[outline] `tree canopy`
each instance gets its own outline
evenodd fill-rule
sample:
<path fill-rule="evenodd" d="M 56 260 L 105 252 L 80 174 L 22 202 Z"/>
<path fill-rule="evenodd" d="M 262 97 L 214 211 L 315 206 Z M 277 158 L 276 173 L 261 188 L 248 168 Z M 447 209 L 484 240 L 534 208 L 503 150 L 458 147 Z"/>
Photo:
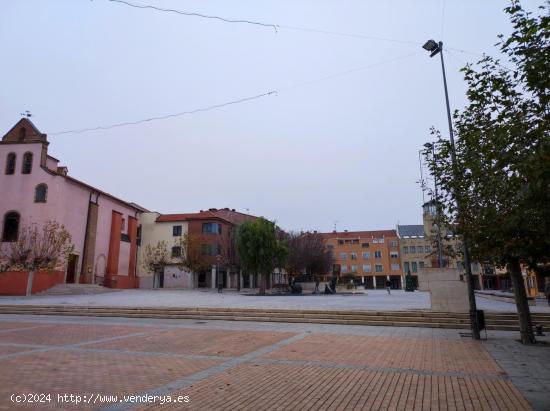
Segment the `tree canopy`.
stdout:
<path fill-rule="evenodd" d="M 270 275 L 281 261 L 286 253 L 286 246 L 279 240 L 277 227 L 274 223 L 263 218 L 254 220 L 245 222 L 239 226 L 237 234 L 236 243 L 241 265 L 246 272 L 260 274 L 261 278 L 260 285 L 260 294 L 265 294 L 266 282 L 266 276 Z"/>
<path fill-rule="evenodd" d="M 438 139 L 434 158 L 429 160 L 431 172 L 439 183 L 440 193 L 439 200 L 448 223 L 456 233 L 467 236 L 472 257 L 480 261 L 491 261 L 500 266 L 506 266 L 511 274 L 519 312 L 522 341 L 528 343 L 534 340 L 521 272 L 521 264 L 532 266 L 550 261 L 550 137 L 549 132 L 550 110 L 549 104 L 550 66 L 550 18 L 548 14 L 548 3 L 540 7 L 540 16 L 533 16 L 522 8 L 519 1 L 513 0 L 505 10 L 514 26 L 510 37 L 499 36 L 498 47 L 506 60 L 503 64 L 495 57 L 485 56 L 474 65 L 470 64 L 463 68 L 464 77 L 467 84 L 468 105 L 453 115 L 457 136 L 455 164 L 452 160 L 450 143 L 437 131 L 432 131 Z"/>

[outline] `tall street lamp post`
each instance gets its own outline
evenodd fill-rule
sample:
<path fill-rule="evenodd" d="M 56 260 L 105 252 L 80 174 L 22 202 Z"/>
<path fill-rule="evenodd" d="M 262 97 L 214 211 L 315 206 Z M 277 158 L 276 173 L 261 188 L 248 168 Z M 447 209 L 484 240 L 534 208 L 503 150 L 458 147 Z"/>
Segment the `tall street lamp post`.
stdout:
<path fill-rule="evenodd" d="M 441 58 L 441 63 L 446 103 L 450 141 L 451 145 L 451 158 L 453 166 L 454 178 L 458 179 L 457 169 L 456 150 L 452 124 L 452 120 L 449 101 L 446 76 L 443 53 L 443 42 L 437 42 L 430 38 L 422 47 L 430 53 L 430 58 L 439 54 Z M 479 341 L 480 335 L 479 324 L 474 289 L 474 280 L 472 272 L 468 244 L 467 237 L 463 236 L 462 240 L 463 250 L 463 257 L 466 275 L 469 301 L 470 315 L 470 320 L 473 338 Z M 459 218 L 461 214 L 461 197 L 460 193 L 455 193 Z"/>

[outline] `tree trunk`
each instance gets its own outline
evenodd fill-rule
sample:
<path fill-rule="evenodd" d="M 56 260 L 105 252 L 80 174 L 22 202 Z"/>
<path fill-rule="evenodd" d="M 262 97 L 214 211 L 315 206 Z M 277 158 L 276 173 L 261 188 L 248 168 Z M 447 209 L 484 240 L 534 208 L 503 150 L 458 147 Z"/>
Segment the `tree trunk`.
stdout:
<path fill-rule="evenodd" d="M 26 292 L 26 296 L 31 296 L 32 294 L 32 290 L 34 274 L 34 270 L 30 270 L 28 273 L 27 287 Z"/>
<path fill-rule="evenodd" d="M 524 344 L 531 344 L 535 343 L 535 339 L 527 297 L 519 260 L 516 258 L 509 260 L 508 265 L 513 286 L 515 298 L 519 319 L 521 342 Z"/>
<path fill-rule="evenodd" d="M 260 287 L 259 294 L 261 295 L 265 295 L 266 287 L 266 275 L 262 273 L 260 273 Z"/>

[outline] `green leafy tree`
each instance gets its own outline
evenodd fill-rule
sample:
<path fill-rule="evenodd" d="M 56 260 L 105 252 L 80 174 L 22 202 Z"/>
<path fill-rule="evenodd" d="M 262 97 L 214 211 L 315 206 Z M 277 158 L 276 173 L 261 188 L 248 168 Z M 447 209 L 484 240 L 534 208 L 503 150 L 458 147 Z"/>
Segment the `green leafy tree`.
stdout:
<path fill-rule="evenodd" d="M 438 200 L 442 206 L 447 223 L 455 232 L 468 238 L 474 261 L 489 261 L 508 270 L 511 276 L 520 323 L 521 339 L 523 343 L 533 343 L 535 339 L 521 269 L 522 264 L 532 267 L 550 261 L 550 137 L 549 133 L 550 111 L 549 103 L 550 69 L 550 18 L 548 14 L 548 3 L 540 7 L 540 16 L 534 17 L 522 8 L 519 1 L 513 0 L 505 12 L 509 15 L 514 30 L 508 38 L 501 36 L 498 45 L 507 60 L 505 68 L 497 58 L 485 56 L 475 65 L 467 65 L 463 70 L 467 87 L 468 106 L 454 115 L 457 134 L 456 167 L 451 160 L 451 149 L 447 141 L 440 138 L 439 132 L 432 131 L 439 139 L 435 156 L 429 163 L 433 175 L 437 178 L 441 191 Z M 457 197 L 460 201 L 460 214 L 457 206 Z"/>
<path fill-rule="evenodd" d="M 266 283 L 267 276 L 271 274 L 276 266 L 281 264 L 286 252 L 284 246 L 278 237 L 278 230 L 274 223 L 263 218 L 245 222 L 239 226 L 237 233 L 236 242 L 241 265 L 246 272 L 260 274 L 260 295 L 265 295 Z"/>

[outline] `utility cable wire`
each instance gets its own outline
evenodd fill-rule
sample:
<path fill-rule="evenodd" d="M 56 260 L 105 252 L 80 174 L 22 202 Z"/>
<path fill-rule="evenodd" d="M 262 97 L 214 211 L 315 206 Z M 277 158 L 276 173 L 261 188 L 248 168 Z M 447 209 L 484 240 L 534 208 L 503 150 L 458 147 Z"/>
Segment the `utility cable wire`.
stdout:
<path fill-rule="evenodd" d="M 168 9 L 150 5 L 142 5 L 133 3 L 123 0 L 106 0 L 110 2 L 123 4 L 132 7 L 142 9 L 150 9 L 162 12 L 170 12 L 188 16 L 192 16 L 218 20 L 229 23 L 240 23 L 249 24 L 273 28 L 277 33 L 279 29 L 284 29 L 330 35 L 381 41 L 415 45 L 421 45 L 421 42 L 381 37 L 352 33 L 347 33 L 336 31 L 323 30 L 314 28 L 303 27 L 287 25 L 281 25 L 256 21 L 241 19 L 232 19 L 214 15 L 210 15 L 173 9 Z"/>
<path fill-rule="evenodd" d="M 140 9 L 148 9 L 157 11 L 174 13 L 187 16 L 191 16 L 217 20 L 229 23 L 241 23 L 274 28 L 276 33 L 281 29 L 315 33 L 320 34 L 362 39 L 403 44 L 408 44 L 412 46 L 422 45 L 424 43 L 419 41 L 382 37 L 355 33 L 351 33 L 319 29 L 315 28 L 285 25 L 242 19 L 232 19 L 214 15 L 210 15 L 194 12 L 190 12 L 174 9 L 170 9 L 149 5 L 142 5 L 133 3 L 123 0 L 105 0 L 110 2 L 117 3 Z M 445 0 L 443 0 L 441 30 L 443 36 L 443 29 L 445 9 Z M 476 53 L 461 49 L 454 48 L 455 51 L 476 55 L 481 55 L 480 53 Z"/>
<path fill-rule="evenodd" d="M 218 20 L 229 23 L 239 23 L 257 25 L 261 26 L 270 27 L 277 31 L 277 26 L 274 24 L 260 22 L 242 19 L 231 19 L 223 17 L 213 15 L 209 15 L 193 12 L 188 12 L 174 9 L 170 9 L 162 8 L 150 5 L 141 5 L 132 3 L 122 0 L 107 0 L 107 1 L 116 3 L 120 3 L 132 7 L 142 9 L 151 9 L 162 12 L 169 12 L 189 16 L 199 17 L 209 19 L 213 19 Z"/>
<path fill-rule="evenodd" d="M 77 134 L 92 131 L 104 130 L 149 122 L 168 119 L 185 115 L 191 115 L 200 112 L 209 111 L 231 105 L 238 104 L 257 99 L 275 94 L 275 90 L 231 101 L 192 110 L 155 117 L 154 117 L 133 121 L 118 123 L 105 126 L 100 126 L 88 128 L 76 129 L 51 133 L 48 134 L 53 136 L 58 135 L 73 133 Z"/>
<path fill-rule="evenodd" d="M 416 52 L 363 66 L 311 80 L 307 80 L 290 85 L 281 87 L 262 93 L 251 96 L 214 105 L 187 111 L 137 120 L 112 124 L 110 125 L 68 130 L 50 133 L 47 135 L 54 136 L 68 134 L 77 134 L 94 131 L 105 130 L 132 125 L 161 120 L 209 111 L 266 97 L 278 95 L 279 92 L 290 90 L 339 77 L 371 68 L 401 60 L 420 54 L 422 51 Z"/>

